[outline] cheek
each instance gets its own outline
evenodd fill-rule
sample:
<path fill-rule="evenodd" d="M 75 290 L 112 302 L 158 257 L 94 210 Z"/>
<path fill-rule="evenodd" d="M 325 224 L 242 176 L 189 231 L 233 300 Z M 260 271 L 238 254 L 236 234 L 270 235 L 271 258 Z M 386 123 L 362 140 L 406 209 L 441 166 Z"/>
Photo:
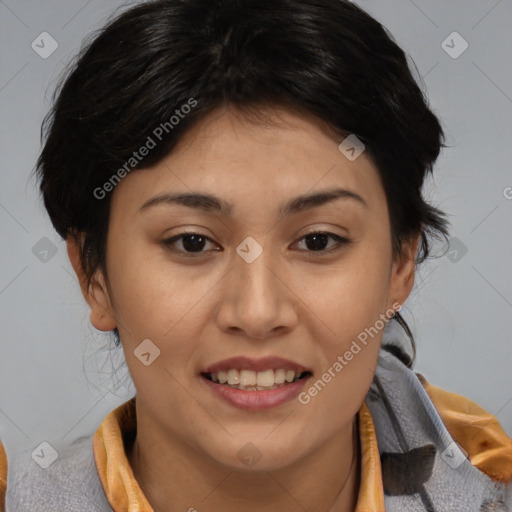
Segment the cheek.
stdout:
<path fill-rule="evenodd" d="M 389 263 L 375 247 L 367 247 L 361 246 L 349 253 L 337 263 L 310 272 L 296 273 L 297 281 L 297 289 L 301 296 L 301 300 L 336 334 L 342 334 L 344 338 L 348 336 L 355 336 L 364 328 L 374 324 L 380 314 L 386 311 L 389 286 Z"/>
<path fill-rule="evenodd" d="M 308 425 L 309 434 L 316 433 L 316 437 L 325 438 L 336 434 L 343 425 L 356 415 L 367 394 L 373 378 L 378 354 L 371 346 L 363 349 L 337 373 L 332 365 L 330 374 L 327 367 L 325 373 L 330 378 L 329 382 L 325 383 L 320 374 L 317 379 L 311 381 L 311 385 L 305 389 L 301 397 L 301 406 L 305 410 L 304 414 L 310 417 L 319 419 Z"/>
<path fill-rule="evenodd" d="M 380 316 L 386 312 L 386 301 L 387 293 L 386 282 L 382 275 L 388 275 L 376 265 L 371 272 L 361 259 L 362 272 L 356 273 L 352 267 L 325 282 L 323 289 L 314 305 L 314 310 L 322 321 L 317 323 L 319 327 L 318 346 L 322 353 L 322 367 L 305 391 L 304 405 L 320 417 L 329 417 L 331 426 L 333 432 L 358 410 L 367 393 L 373 378 L 381 345 L 382 337 L 386 323 Z"/>
<path fill-rule="evenodd" d="M 113 304 L 117 313 L 128 316 L 130 322 L 140 318 L 154 319 L 163 313 L 170 315 L 168 322 L 180 313 L 175 307 L 179 307 L 195 289 L 191 283 L 185 291 L 182 285 L 179 271 L 173 269 L 171 265 L 165 265 L 158 249 L 154 248 L 150 250 L 142 245 L 139 249 L 135 241 L 130 244 L 116 246 L 109 255 L 109 275 L 113 298 Z"/>
<path fill-rule="evenodd" d="M 309 317 L 316 325 L 316 337 L 322 353 L 322 365 L 336 375 L 328 385 L 331 390 L 355 404 L 346 393 L 346 387 L 362 393 L 359 398 L 363 398 L 372 379 L 372 372 L 375 368 L 387 319 L 383 320 L 382 315 L 386 313 L 389 287 L 389 261 L 381 257 L 377 248 L 368 243 L 368 248 L 360 247 L 338 265 L 331 267 L 324 275 L 304 278 L 302 284 Z M 339 363 L 338 356 L 343 357 L 343 362 Z M 327 392 L 325 399 L 330 400 Z M 333 367 L 338 360 L 338 365 Z"/>
<path fill-rule="evenodd" d="M 144 340 L 149 339 L 161 351 L 155 362 L 155 368 L 147 367 L 153 370 L 158 367 L 173 368 L 173 373 L 185 374 L 193 357 L 196 346 L 190 341 L 199 339 L 204 325 L 211 316 L 208 309 L 212 305 L 207 299 L 212 296 L 211 291 L 220 278 L 220 273 L 214 270 L 199 270 L 199 266 L 186 269 L 170 262 L 158 251 L 132 251 L 123 258 L 121 249 L 117 254 L 112 252 L 110 277 L 115 317 L 118 322 L 118 327 L 125 351 L 127 362 L 135 382 L 146 370 L 135 356 L 134 352 Z M 167 385 L 168 375 L 163 375 L 163 386 Z"/>

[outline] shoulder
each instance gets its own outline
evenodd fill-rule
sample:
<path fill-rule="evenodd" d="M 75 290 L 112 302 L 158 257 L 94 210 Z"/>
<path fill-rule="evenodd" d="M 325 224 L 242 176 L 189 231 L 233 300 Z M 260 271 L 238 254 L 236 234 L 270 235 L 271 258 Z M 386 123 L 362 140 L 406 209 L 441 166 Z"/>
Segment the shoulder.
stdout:
<path fill-rule="evenodd" d="M 433 385 L 420 373 L 414 372 L 423 386 L 451 436 L 465 451 L 471 463 L 494 480 L 506 483 L 512 482 L 512 440 L 504 430 L 496 418 L 479 405 L 468 398 Z"/>
<path fill-rule="evenodd" d="M 92 446 L 92 435 L 78 439 L 69 445 L 53 446 L 45 442 L 41 443 L 35 448 L 23 450 L 10 462 L 5 495 L 5 503 L 6 511 L 31 512 L 54 510 L 65 510 L 69 512 L 112 512 L 107 500 L 97 473 Z"/>
<path fill-rule="evenodd" d="M 380 355 L 372 384 L 366 398 L 366 402 L 372 416 L 380 458 L 386 505 L 398 510 L 424 510 L 417 507 L 417 495 L 421 496 L 422 502 L 429 504 L 428 510 L 462 510 L 474 512 L 486 510 L 509 510 L 512 503 L 512 441 L 495 418 L 481 407 L 467 398 L 429 384 L 426 379 L 393 353 L 383 350 Z"/>
<path fill-rule="evenodd" d="M 3 445 L 0 441 L 0 512 L 4 512 L 5 502 L 5 494 L 7 482 L 7 459 L 5 450 Z"/>

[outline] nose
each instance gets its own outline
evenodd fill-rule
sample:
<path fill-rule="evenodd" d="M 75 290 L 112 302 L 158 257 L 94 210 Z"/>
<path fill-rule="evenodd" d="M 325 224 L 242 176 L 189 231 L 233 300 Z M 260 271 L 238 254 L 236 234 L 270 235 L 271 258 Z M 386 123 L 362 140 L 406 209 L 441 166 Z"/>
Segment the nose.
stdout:
<path fill-rule="evenodd" d="M 221 296 L 216 318 L 220 329 L 224 332 L 261 340 L 284 333 L 292 329 L 297 325 L 299 300 L 293 289 L 293 279 L 291 274 L 273 250 L 263 248 L 262 253 L 251 262 L 251 258 L 245 259 L 237 253 L 233 259 L 233 267 L 224 280 L 222 285 Z"/>

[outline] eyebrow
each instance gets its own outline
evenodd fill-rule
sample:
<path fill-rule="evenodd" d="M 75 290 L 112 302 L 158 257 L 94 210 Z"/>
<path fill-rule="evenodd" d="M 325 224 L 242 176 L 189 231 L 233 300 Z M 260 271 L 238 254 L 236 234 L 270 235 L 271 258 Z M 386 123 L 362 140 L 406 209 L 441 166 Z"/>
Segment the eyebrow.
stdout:
<path fill-rule="evenodd" d="M 212 194 L 204 193 L 191 192 L 189 193 L 167 193 L 156 196 L 146 201 L 139 210 L 139 213 L 157 205 L 166 204 L 172 205 L 176 204 L 208 212 L 216 212 L 230 214 L 233 208 L 232 204 Z M 280 208 L 279 213 L 284 216 L 301 212 L 308 209 L 315 208 L 339 199 L 351 199 L 368 208 L 368 204 L 359 194 L 344 188 L 335 188 L 314 193 L 304 194 L 291 199 Z"/>

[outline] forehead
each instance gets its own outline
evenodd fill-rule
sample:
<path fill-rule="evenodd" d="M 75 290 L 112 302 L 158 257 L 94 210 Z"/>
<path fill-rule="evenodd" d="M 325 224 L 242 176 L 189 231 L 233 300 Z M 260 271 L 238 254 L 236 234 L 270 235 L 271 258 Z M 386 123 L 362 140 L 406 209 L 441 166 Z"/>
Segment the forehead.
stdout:
<path fill-rule="evenodd" d="M 219 109 L 207 115 L 187 132 L 170 154 L 151 168 L 137 170 L 126 176 L 116 188 L 113 200 L 118 203 L 124 199 L 132 205 L 140 207 L 157 194 L 165 192 L 209 192 L 224 199 L 236 207 L 249 207 L 257 202 L 259 207 L 274 207 L 276 203 L 282 204 L 285 198 L 337 187 L 341 187 L 363 197 L 371 207 L 380 208 L 385 199 L 376 167 L 364 152 L 354 160 L 349 160 L 338 148 L 345 136 L 327 132 L 313 118 L 295 114 L 285 110 L 275 109 L 265 111 L 258 118 L 248 117 L 234 109 Z"/>

